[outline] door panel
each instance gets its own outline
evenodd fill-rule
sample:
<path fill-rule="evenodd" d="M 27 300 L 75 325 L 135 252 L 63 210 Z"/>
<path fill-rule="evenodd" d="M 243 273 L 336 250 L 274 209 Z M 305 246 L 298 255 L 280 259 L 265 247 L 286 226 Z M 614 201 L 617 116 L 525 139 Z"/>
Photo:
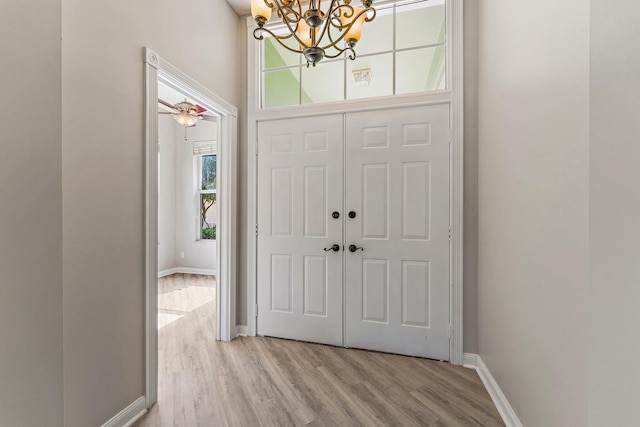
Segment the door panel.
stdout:
<path fill-rule="evenodd" d="M 345 244 L 364 248 L 345 255 L 346 334 L 345 346 L 449 360 L 449 105 L 440 105 L 350 114 L 346 115 L 346 158 L 348 162 L 345 177 L 345 210 L 357 212 L 355 218 L 346 218 Z"/>
<path fill-rule="evenodd" d="M 328 218 L 327 211 L 327 199 L 328 195 L 327 180 L 327 166 L 313 166 L 304 168 L 304 233 L 305 237 L 327 237 L 326 230 Z"/>
<path fill-rule="evenodd" d="M 292 236 L 293 230 L 293 206 L 292 202 L 293 196 L 293 168 L 289 167 L 283 168 L 273 168 L 271 171 L 271 198 L 270 202 L 271 208 L 271 235 L 282 237 Z"/>
<path fill-rule="evenodd" d="M 258 127 L 258 304 L 258 334 L 449 360 L 449 105 L 439 105 L 320 117 L 261 122 Z M 323 250 L 334 244 L 342 245 L 339 252 Z M 356 252 L 343 251 L 343 246 L 355 245 Z M 340 212 L 339 219 L 332 218 L 332 211 Z M 345 214 L 355 211 L 354 219 Z"/>
<path fill-rule="evenodd" d="M 430 192 L 430 162 L 402 162 L 402 202 L 401 206 L 402 218 L 402 240 L 429 240 L 430 216 L 429 196 Z"/>
<path fill-rule="evenodd" d="M 372 322 L 388 322 L 388 260 L 369 259 L 363 258 L 362 263 L 362 320 Z M 350 310 L 354 307 L 348 306 L 347 309 Z"/>
<path fill-rule="evenodd" d="M 362 164 L 362 185 L 361 192 L 363 200 L 362 203 L 362 216 L 363 238 L 388 238 L 388 222 L 387 218 L 388 208 L 388 165 L 384 163 L 382 164 Z"/>
<path fill-rule="evenodd" d="M 343 345 L 343 327 L 343 252 L 323 251 L 334 244 L 343 244 L 343 116 L 332 116 L 264 122 L 258 124 L 258 316 L 258 334 L 337 345 Z M 330 215 L 336 210 L 342 215 L 336 220 Z"/>

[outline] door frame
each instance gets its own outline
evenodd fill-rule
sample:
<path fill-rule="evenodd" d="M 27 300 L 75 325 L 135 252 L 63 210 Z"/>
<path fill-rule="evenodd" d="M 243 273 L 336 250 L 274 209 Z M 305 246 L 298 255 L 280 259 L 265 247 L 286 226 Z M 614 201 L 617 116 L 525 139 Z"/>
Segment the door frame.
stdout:
<path fill-rule="evenodd" d="M 464 108 L 464 83 L 463 14 L 464 0 L 447 0 L 447 58 L 448 62 L 447 79 L 451 84 L 449 89 L 425 94 L 402 95 L 318 104 L 259 110 L 260 76 L 258 69 L 260 58 L 259 41 L 254 39 L 253 32 L 256 25 L 252 17 L 247 17 L 247 154 L 247 184 L 246 269 L 246 299 L 247 325 L 239 325 L 238 330 L 249 336 L 256 336 L 257 272 L 257 127 L 258 121 L 344 113 L 445 103 L 450 105 L 451 117 L 450 130 L 450 221 L 451 233 L 450 256 L 450 363 L 457 365 L 463 365 L 463 222 Z"/>
<path fill-rule="evenodd" d="M 216 332 L 216 340 L 229 341 L 236 337 L 236 287 L 237 207 L 237 144 L 238 137 L 237 120 L 238 109 L 215 94 L 160 57 L 157 53 L 147 47 L 143 48 L 145 76 L 144 110 L 145 118 L 145 194 L 145 235 L 145 259 L 145 344 L 146 406 L 149 407 L 157 401 L 158 369 L 158 333 L 157 322 L 158 300 L 158 153 L 158 84 L 163 83 L 188 97 L 221 117 L 220 123 L 221 137 L 218 143 L 218 186 L 220 190 L 218 200 L 218 226 L 221 231 L 217 235 Z"/>

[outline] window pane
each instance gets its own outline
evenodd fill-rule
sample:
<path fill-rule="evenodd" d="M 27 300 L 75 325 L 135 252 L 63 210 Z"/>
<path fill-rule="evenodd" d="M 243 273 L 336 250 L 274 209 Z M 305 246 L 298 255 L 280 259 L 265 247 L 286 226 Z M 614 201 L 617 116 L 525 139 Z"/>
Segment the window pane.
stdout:
<path fill-rule="evenodd" d="M 216 155 L 205 155 L 207 156 L 202 156 L 201 161 L 202 168 L 201 169 L 201 190 L 216 190 L 217 166 Z"/>
<path fill-rule="evenodd" d="M 445 49 L 443 45 L 439 47 L 418 49 L 400 52 L 396 53 L 396 93 L 399 94 L 438 90 L 442 90 L 446 88 L 445 59 Z"/>
<path fill-rule="evenodd" d="M 431 0 L 426 2 L 414 3 L 402 6 L 398 6 L 396 12 L 396 49 L 400 49 L 437 44 L 445 42 L 445 0 Z"/>
<path fill-rule="evenodd" d="M 216 194 L 212 193 L 210 194 L 200 194 L 200 219 L 201 239 L 216 239 L 216 233 Z"/>
<path fill-rule="evenodd" d="M 339 101 L 345 99 L 355 99 L 442 90 L 447 88 L 446 74 L 446 0 L 401 0 L 395 3 L 390 2 L 383 6 L 376 7 L 377 13 L 373 21 L 364 23 L 361 39 L 355 47 L 356 60 L 331 60 L 327 58 L 315 67 L 308 68 L 302 55 L 288 51 L 270 37 L 265 38 L 263 51 L 262 92 L 261 108 L 279 107 Z M 292 48 L 299 49 L 294 38 L 287 41 Z M 288 30 L 280 25 L 278 34 L 287 34 Z"/>
<path fill-rule="evenodd" d="M 264 103 L 263 107 L 267 108 L 280 106 L 295 105 L 299 104 L 299 80 L 300 66 L 295 68 L 273 71 L 268 71 L 264 73 Z"/>
<path fill-rule="evenodd" d="M 355 47 L 356 55 L 359 56 L 367 54 L 384 52 L 393 50 L 393 8 L 389 7 L 383 8 L 377 8 L 377 13 L 375 19 L 370 22 L 365 22 L 362 28 L 362 35 Z"/>
<path fill-rule="evenodd" d="M 272 37 L 265 36 L 263 48 L 264 69 L 268 69 L 296 65 L 300 65 L 300 54 L 288 50 Z M 294 49 L 298 49 L 299 47 L 296 41 L 293 37 L 283 40 L 286 45 Z"/>
<path fill-rule="evenodd" d="M 353 99 L 390 95 L 393 93 L 393 53 L 370 56 L 347 62 L 347 99 Z M 355 81 L 354 71 L 358 71 L 360 74 L 368 72 L 370 73 L 370 79 L 367 85 Z"/>
<path fill-rule="evenodd" d="M 336 101 L 344 99 L 344 60 L 330 62 L 321 62 L 315 67 L 304 67 L 302 70 L 302 104 Z"/>

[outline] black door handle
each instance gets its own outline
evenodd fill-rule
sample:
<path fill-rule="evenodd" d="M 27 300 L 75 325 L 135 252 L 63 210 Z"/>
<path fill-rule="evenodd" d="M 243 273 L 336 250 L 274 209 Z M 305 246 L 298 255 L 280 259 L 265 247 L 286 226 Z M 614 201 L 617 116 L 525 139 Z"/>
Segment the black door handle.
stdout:
<path fill-rule="evenodd" d="M 331 251 L 338 252 L 340 250 L 340 246 L 337 244 L 333 244 L 332 246 L 328 248 L 324 248 L 324 251 Z"/>
<path fill-rule="evenodd" d="M 356 217 L 356 212 L 354 211 L 350 211 L 348 214 L 349 218 L 353 219 L 354 218 Z"/>
<path fill-rule="evenodd" d="M 349 244 L 348 250 L 353 253 L 359 250 L 363 251 L 364 250 L 363 247 L 357 247 L 356 245 L 352 244 L 350 246 Z"/>

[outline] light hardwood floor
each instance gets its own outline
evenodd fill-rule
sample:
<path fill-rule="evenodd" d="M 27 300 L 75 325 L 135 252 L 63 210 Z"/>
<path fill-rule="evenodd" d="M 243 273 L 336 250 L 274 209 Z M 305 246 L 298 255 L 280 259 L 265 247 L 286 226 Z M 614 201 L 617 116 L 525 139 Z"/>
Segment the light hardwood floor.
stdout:
<path fill-rule="evenodd" d="M 500 416 L 475 371 L 440 362 L 416 358 L 262 337 L 239 338 L 231 342 L 218 342 L 214 340 L 215 302 L 212 298 L 215 282 L 211 277 L 177 274 L 160 280 L 160 313 L 170 315 L 163 320 L 171 322 L 159 330 L 159 401 L 135 426 L 286 426 L 298 425 L 328 426 L 503 426 Z"/>

